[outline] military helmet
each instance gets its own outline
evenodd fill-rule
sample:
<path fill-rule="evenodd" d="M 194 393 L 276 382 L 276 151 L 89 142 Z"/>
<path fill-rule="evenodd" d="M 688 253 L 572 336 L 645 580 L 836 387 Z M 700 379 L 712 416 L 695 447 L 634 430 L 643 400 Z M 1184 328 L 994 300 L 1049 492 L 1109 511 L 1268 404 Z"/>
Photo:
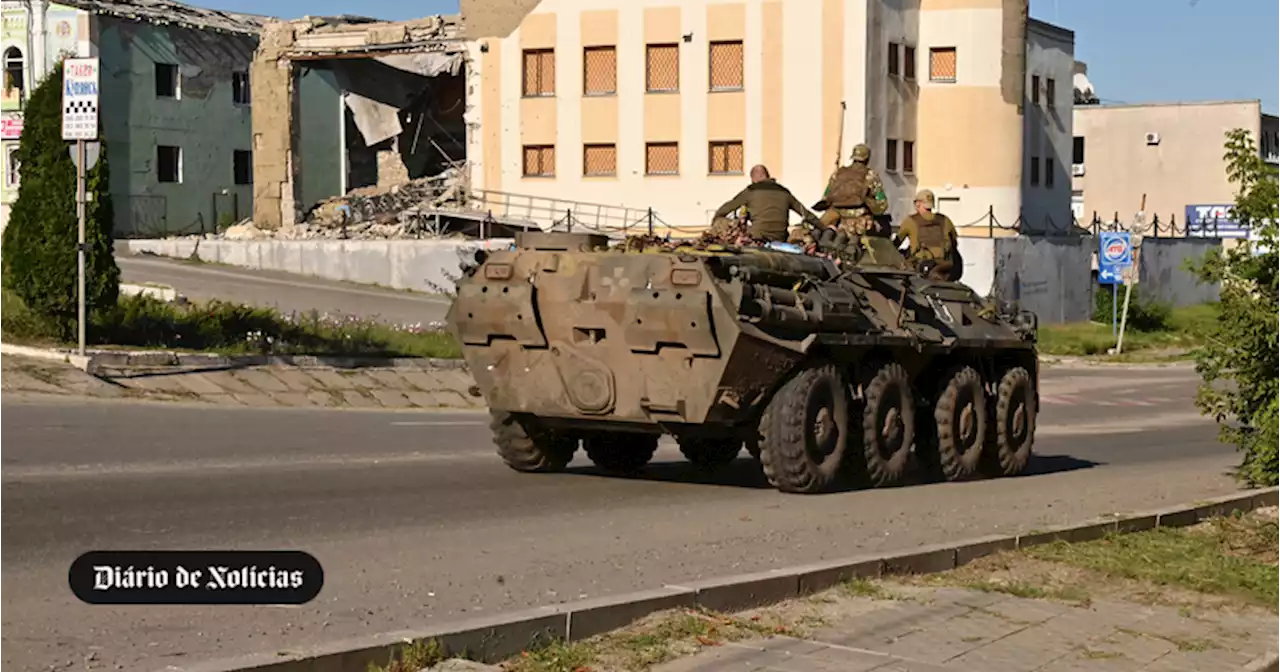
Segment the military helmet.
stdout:
<path fill-rule="evenodd" d="M 871 152 L 869 146 L 863 143 L 856 144 L 852 151 L 852 160 L 856 162 L 868 162 L 870 158 Z"/>

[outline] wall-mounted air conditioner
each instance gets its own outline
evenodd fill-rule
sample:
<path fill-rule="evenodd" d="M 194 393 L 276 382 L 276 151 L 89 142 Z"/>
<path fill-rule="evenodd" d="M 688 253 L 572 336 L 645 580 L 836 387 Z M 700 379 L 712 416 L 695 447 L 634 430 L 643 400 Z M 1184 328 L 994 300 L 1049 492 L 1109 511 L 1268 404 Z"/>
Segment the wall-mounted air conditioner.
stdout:
<path fill-rule="evenodd" d="M 1084 164 L 1073 164 L 1071 169 L 1071 173 L 1073 177 L 1081 177 L 1085 175 L 1085 168 Z"/>
<path fill-rule="evenodd" d="M 1147 145 L 1158 145 L 1160 141 L 1160 135 L 1155 132 L 1147 132 L 1145 135 L 1145 140 Z"/>

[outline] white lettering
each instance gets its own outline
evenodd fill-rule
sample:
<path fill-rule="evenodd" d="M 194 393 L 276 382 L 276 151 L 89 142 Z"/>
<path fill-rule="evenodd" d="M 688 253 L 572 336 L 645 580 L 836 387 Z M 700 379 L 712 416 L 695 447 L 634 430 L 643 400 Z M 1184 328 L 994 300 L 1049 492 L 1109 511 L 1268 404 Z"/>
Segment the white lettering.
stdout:
<path fill-rule="evenodd" d="M 169 585 L 169 576 L 167 570 L 158 570 L 151 566 L 141 569 L 131 566 L 123 568 L 116 566 L 109 566 L 103 565 L 94 567 L 95 577 L 94 590 L 110 590 L 114 588 L 129 589 L 163 589 Z"/>

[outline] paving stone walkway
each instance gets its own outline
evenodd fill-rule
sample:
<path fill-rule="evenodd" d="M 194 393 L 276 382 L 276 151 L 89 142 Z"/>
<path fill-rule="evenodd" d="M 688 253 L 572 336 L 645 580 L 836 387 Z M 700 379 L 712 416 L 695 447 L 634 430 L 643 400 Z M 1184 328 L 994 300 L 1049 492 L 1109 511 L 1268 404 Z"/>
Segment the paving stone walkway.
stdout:
<path fill-rule="evenodd" d="M 1259 658 L 1277 653 L 1277 617 L 1260 612 L 1233 612 L 1217 609 L 1189 610 L 1094 599 L 1088 606 L 953 588 L 895 587 L 897 599 L 859 598 L 840 599 L 839 617 L 827 619 L 803 639 L 783 636 L 723 644 L 653 668 L 653 672 L 997 672 L 1141 671 L 1158 672 L 1205 672 L 1242 670 Z"/>

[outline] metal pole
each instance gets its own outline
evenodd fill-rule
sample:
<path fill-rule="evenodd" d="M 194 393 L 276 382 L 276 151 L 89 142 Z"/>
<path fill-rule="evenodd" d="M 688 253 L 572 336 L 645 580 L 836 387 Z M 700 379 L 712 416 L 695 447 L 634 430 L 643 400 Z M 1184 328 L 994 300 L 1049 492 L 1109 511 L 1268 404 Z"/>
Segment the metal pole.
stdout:
<path fill-rule="evenodd" d="M 1118 286 L 1113 280 L 1112 287 L 1112 314 L 1112 324 L 1113 338 L 1117 336 L 1117 314 L 1118 292 Z"/>
<path fill-rule="evenodd" d="M 78 164 L 77 169 L 77 196 L 78 242 L 77 248 L 78 278 L 78 354 L 84 357 L 86 348 L 86 276 L 85 250 L 86 242 L 85 226 L 86 210 L 86 148 L 84 139 L 79 139 L 77 143 Z"/>

